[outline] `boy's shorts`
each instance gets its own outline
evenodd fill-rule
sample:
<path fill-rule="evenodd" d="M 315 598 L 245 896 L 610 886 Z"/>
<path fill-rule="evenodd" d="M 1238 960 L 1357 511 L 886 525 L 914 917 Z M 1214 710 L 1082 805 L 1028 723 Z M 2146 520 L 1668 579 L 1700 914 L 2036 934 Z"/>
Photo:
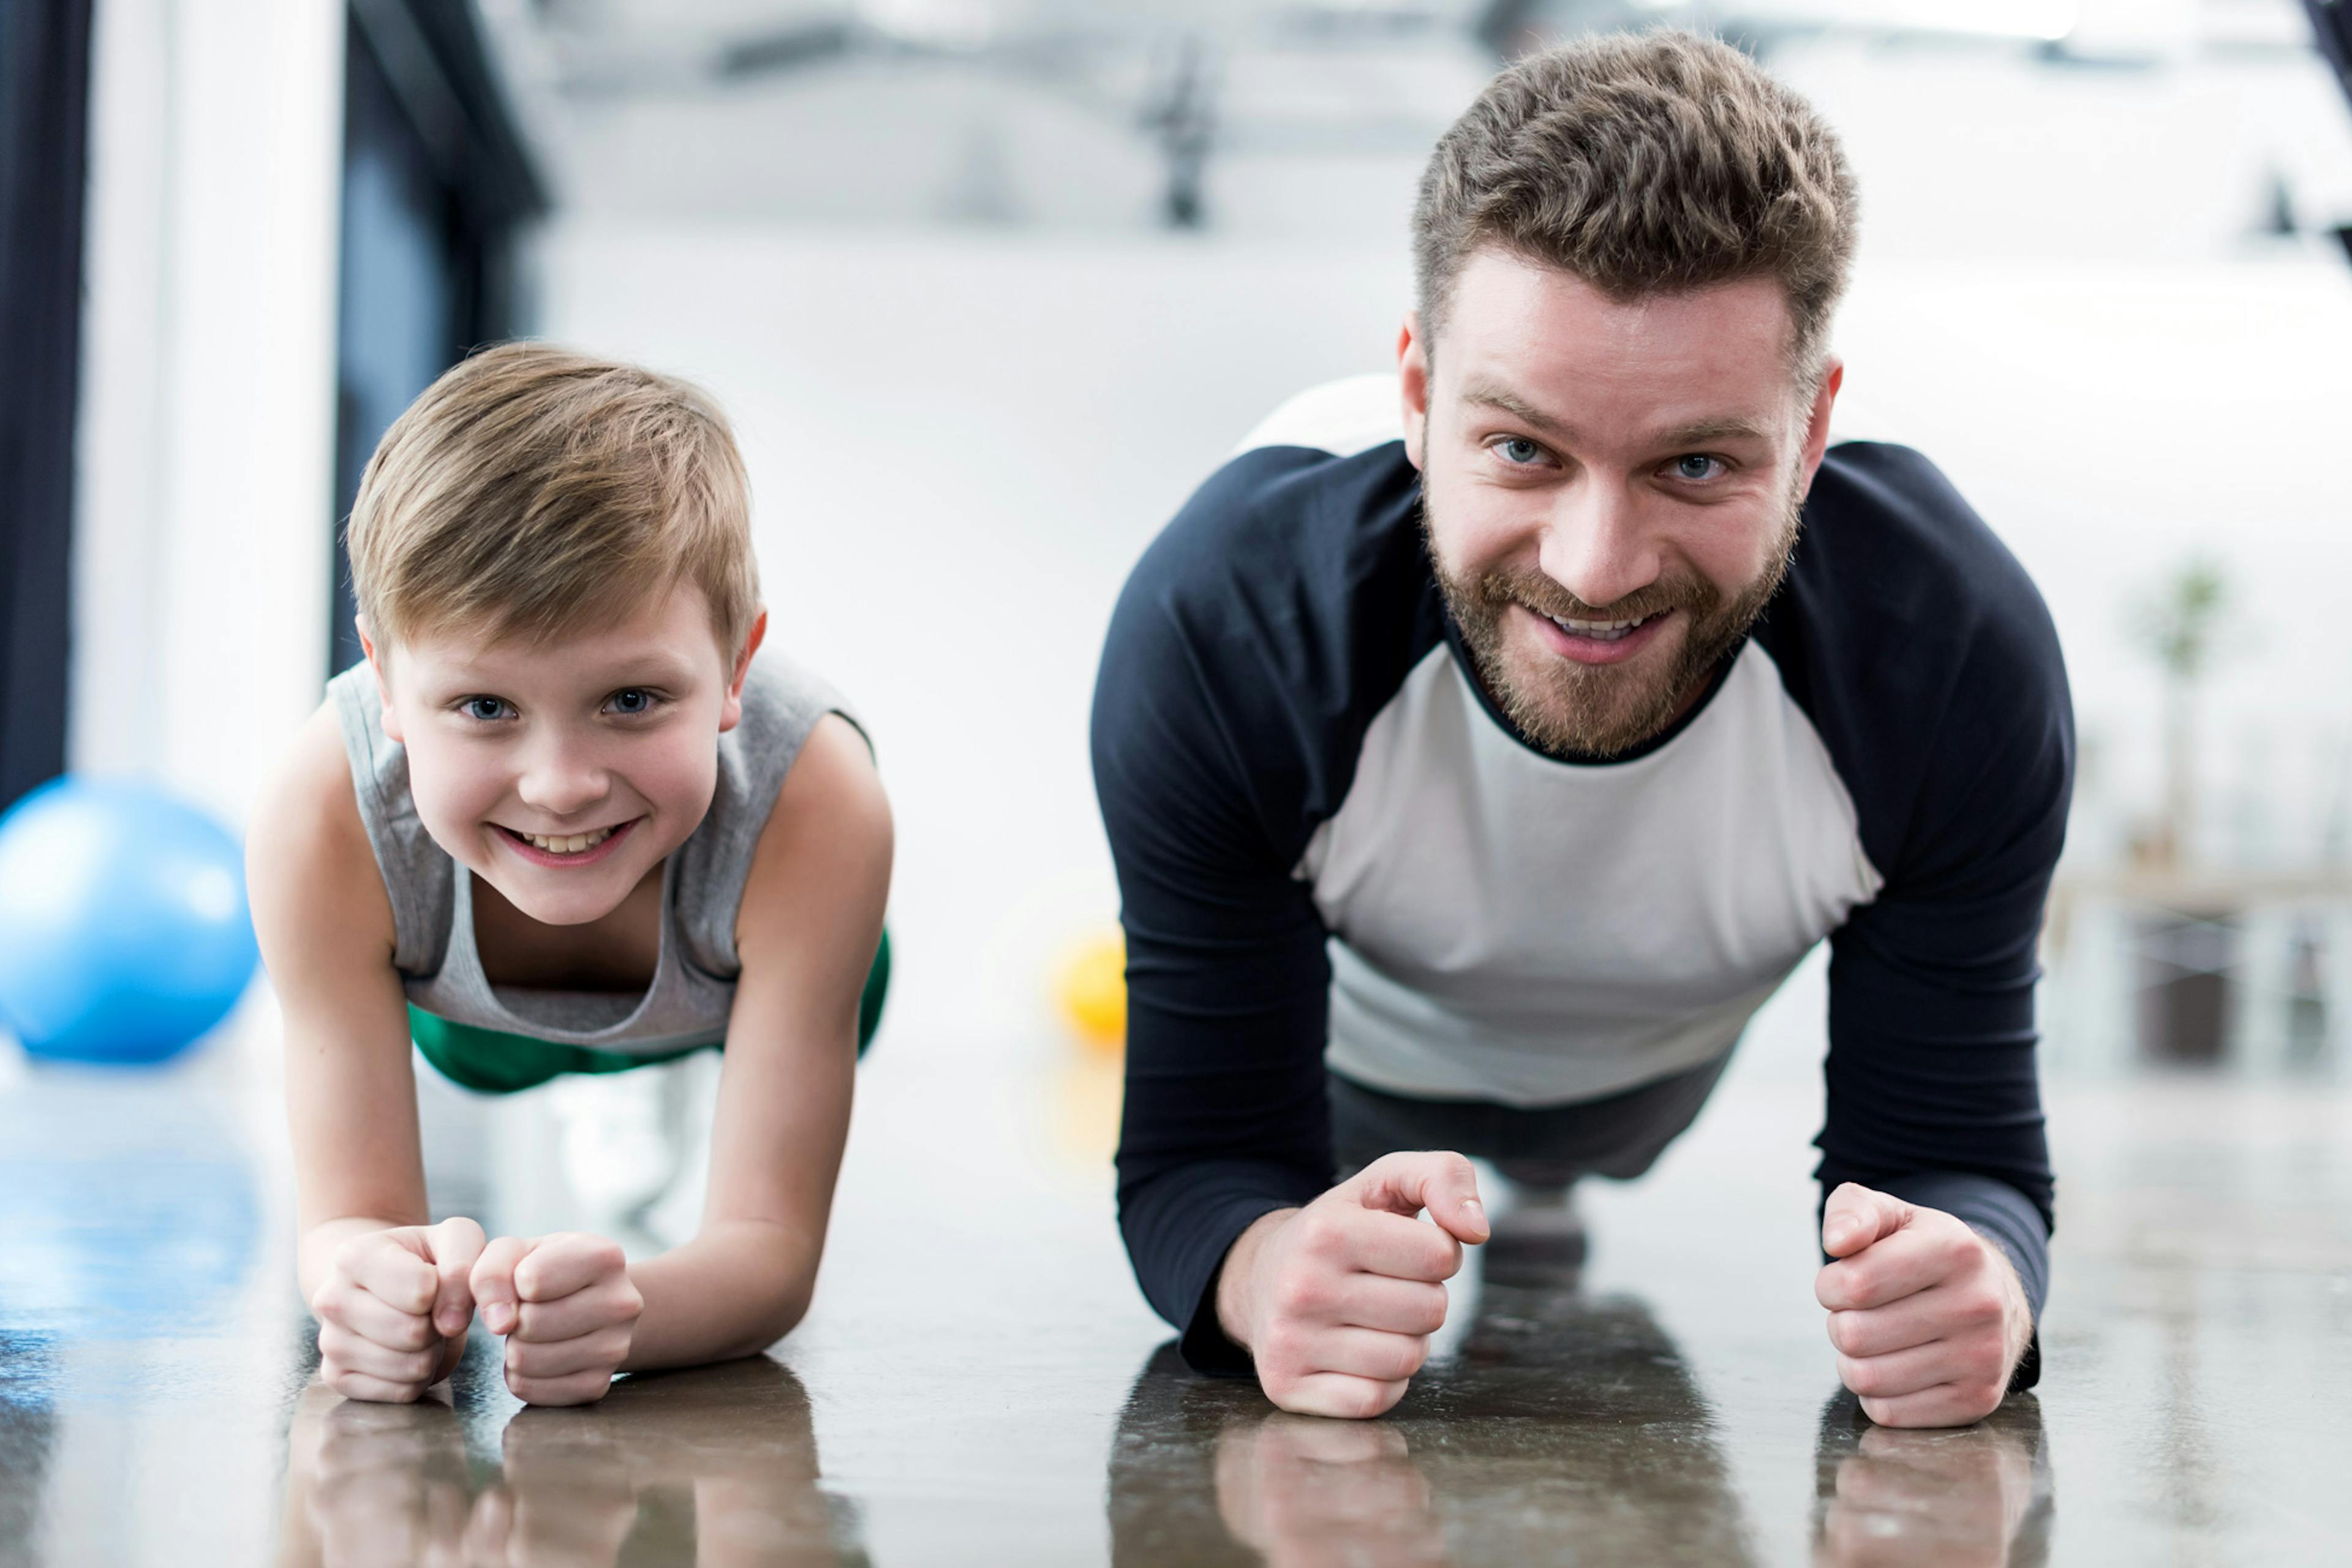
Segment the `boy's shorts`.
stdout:
<path fill-rule="evenodd" d="M 510 1093 L 536 1087 L 566 1073 L 610 1073 L 675 1060 L 702 1049 L 723 1048 L 723 1039 L 645 1054 L 596 1049 L 532 1038 L 452 1022 L 410 1006 L 411 1035 L 418 1050 L 444 1077 L 461 1087 L 484 1093 Z M 877 1028 L 888 986 L 891 955 L 887 931 L 884 931 L 860 999 L 856 1050 L 862 1059 Z"/>

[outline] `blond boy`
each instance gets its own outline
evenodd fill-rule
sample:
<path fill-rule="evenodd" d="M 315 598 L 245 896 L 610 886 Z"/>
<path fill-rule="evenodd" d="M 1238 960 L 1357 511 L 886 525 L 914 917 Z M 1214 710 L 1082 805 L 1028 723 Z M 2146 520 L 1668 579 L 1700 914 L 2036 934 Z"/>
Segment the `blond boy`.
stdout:
<path fill-rule="evenodd" d="M 601 1398 L 615 1373 L 755 1354 L 799 1321 L 812 1294 L 850 1109 L 855 1064 L 878 1005 L 892 819 L 864 738 L 823 681 L 761 649 L 764 634 L 742 464 L 721 414 L 695 388 L 648 372 L 531 343 L 479 353 L 441 377 L 388 432 L 364 474 L 348 531 L 366 662 L 337 679 L 283 765 L 250 838 L 249 872 L 257 928 L 286 1016 L 289 1105 L 298 1175 L 300 1286 L 317 1318 L 323 1381 L 355 1399 L 412 1401 L 456 1368 L 476 1310 L 504 1346 L 508 1385 L 532 1404 L 578 1404 Z M 635 1262 L 593 1234 L 489 1237 L 471 1216 L 430 1221 L 419 1142 L 413 1055 L 478 1090 L 516 1089 L 561 1073 L 614 1070 L 724 1044 L 703 1225 L 684 1246 Z"/>

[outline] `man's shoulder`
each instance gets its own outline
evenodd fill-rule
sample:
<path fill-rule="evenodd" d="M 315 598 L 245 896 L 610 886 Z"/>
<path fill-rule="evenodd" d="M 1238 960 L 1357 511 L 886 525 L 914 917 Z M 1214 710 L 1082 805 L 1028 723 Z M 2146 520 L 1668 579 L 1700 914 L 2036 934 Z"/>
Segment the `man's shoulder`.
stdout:
<path fill-rule="evenodd" d="M 1418 661 L 1443 640 L 1443 611 L 1420 536 L 1418 475 L 1394 437 L 1337 452 L 1349 441 L 1278 416 L 1209 478 L 1146 550 L 1115 605 L 1097 677 L 1092 725 L 1097 786 L 1116 838 L 1133 814 L 1120 810 L 1130 798 L 1152 800 L 1156 834 L 1169 816 L 1223 802 L 1253 822 L 1250 841 L 1286 871 L 1310 826 L 1344 795 L 1365 730 Z"/>
<path fill-rule="evenodd" d="M 1848 441 L 1827 453 L 1805 503 L 1803 527 L 1784 588 L 1758 626 L 1755 637 L 1779 666 L 1783 684 L 1822 736 L 1862 816 L 1866 847 L 1883 871 L 1921 851 L 1923 828 L 1948 838 L 1963 815 L 1990 833 L 2018 816 L 2062 812 L 2072 755 L 2072 703 L 2057 633 L 2041 595 L 2021 563 L 1930 460 L 1907 446 Z M 2009 782 L 1987 795 L 1979 786 L 1991 767 Z"/>
<path fill-rule="evenodd" d="M 2054 627 L 2035 584 L 2015 556 L 1930 460 L 1911 447 L 1879 442 L 1846 442 L 1826 454 L 1805 503 L 1803 525 L 1785 590 L 1768 614 L 1759 637 L 1778 659 L 1786 643 L 1809 645 L 1788 651 L 1831 655 L 1847 675 L 1870 674 L 1869 686 L 1897 700 L 1928 688 L 1958 696 L 1955 684 L 1969 673 L 2000 674 L 2063 698 L 2063 670 Z"/>
<path fill-rule="evenodd" d="M 1187 636 L 1426 642 L 1439 624 L 1427 613 L 1433 591 L 1419 529 L 1419 478 L 1393 431 L 1379 440 L 1361 417 L 1362 388 L 1342 383 L 1312 390 L 1278 409 L 1200 486 L 1146 551 L 1131 575 L 1116 615 L 1123 622 L 1145 616 Z"/>

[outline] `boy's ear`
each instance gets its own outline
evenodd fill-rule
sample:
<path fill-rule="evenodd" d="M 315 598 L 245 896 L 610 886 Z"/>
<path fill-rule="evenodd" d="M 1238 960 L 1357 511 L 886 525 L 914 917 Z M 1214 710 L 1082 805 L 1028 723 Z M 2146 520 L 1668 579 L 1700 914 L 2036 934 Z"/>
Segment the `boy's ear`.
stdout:
<path fill-rule="evenodd" d="M 378 650 L 366 617 L 362 615 L 354 617 L 360 641 L 378 689 L 381 713 L 380 720 L 381 728 L 387 738 L 395 742 L 404 742 L 389 682 L 387 664 L 389 649 Z"/>
<path fill-rule="evenodd" d="M 741 650 L 737 657 L 730 681 L 724 697 L 719 729 L 721 733 L 730 731 L 740 723 L 742 709 L 741 700 L 742 689 L 752 658 L 763 641 L 769 616 L 763 607 L 756 616 L 747 635 Z"/>

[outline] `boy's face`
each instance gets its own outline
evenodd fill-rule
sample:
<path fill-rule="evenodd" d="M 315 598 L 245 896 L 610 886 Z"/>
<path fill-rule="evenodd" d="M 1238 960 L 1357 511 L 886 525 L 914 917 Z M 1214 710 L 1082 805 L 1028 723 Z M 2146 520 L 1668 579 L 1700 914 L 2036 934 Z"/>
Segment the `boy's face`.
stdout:
<path fill-rule="evenodd" d="M 553 643 L 490 642 L 459 632 L 438 633 L 368 652 L 383 693 L 384 733 L 406 745 L 412 793 L 420 819 L 436 842 L 530 918 L 556 926 L 589 922 L 609 912 L 702 822 L 715 791 L 717 736 L 740 721 L 742 678 L 765 626 L 762 616 L 731 668 L 714 640 L 707 603 L 698 589 L 684 584 L 625 618 Z"/>

